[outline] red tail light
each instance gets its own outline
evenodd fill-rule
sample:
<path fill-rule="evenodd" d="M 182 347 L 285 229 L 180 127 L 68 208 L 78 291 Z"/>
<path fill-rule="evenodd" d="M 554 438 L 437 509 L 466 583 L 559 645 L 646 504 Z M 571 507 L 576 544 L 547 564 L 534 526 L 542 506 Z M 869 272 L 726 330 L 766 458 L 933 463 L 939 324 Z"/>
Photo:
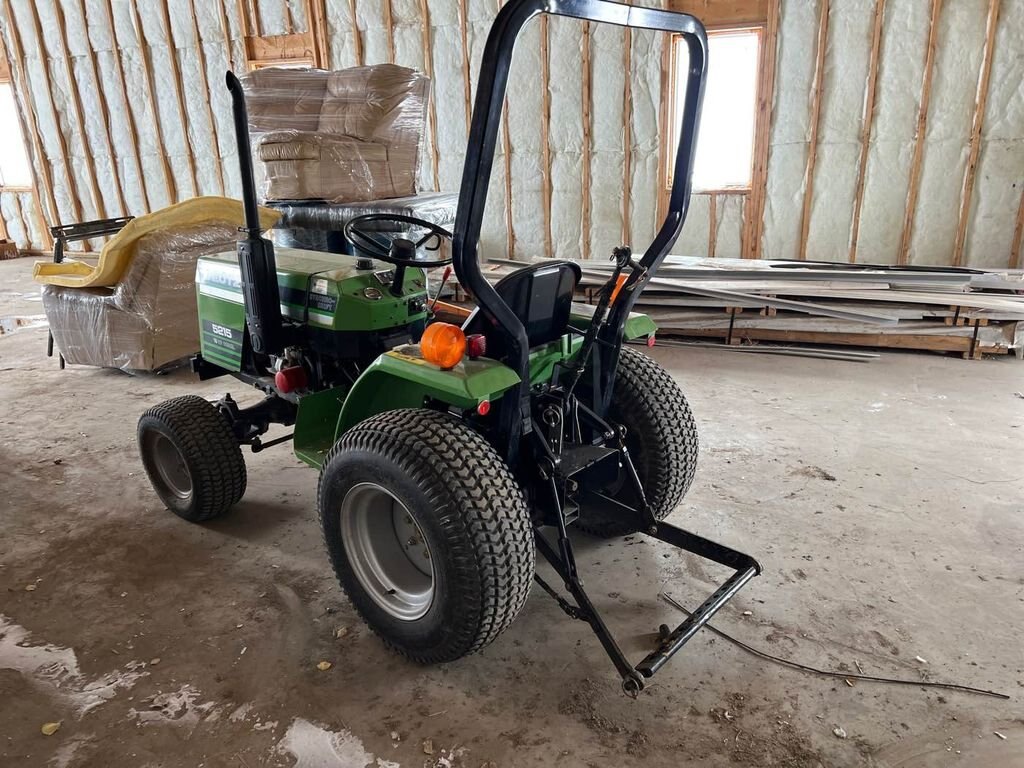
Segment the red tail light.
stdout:
<path fill-rule="evenodd" d="M 491 404 L 489 400 L 483 400 L 478 404 L 477 409 L 477 413 L 481 416 L 486 416 L 490 412 L 491 408 Z"/>
<path fill-rule="evenodd" d="M 481 334 L 472 334 L 467 337 L 467 354 L 470 359 L 481 357 L 486 355 L 486 337 Z"/>
<path fill-rule="evenodd" d="M 656 342 L 656 338 L 654 334 L 651 334 L 648 338 L 646 342 L 647 346 L 650 348 L 654 347 Z"/>

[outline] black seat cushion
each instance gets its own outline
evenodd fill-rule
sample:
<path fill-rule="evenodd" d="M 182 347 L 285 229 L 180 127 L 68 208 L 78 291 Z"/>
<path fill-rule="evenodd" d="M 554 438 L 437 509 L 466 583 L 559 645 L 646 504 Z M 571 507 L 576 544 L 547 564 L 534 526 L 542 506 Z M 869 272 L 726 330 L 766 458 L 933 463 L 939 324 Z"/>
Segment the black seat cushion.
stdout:
<path fill-rule="evenodd" d="M 524 324 L 531 349 L 553 341 L 565 334 L 568 326 L 574 292 L 581 277 L 581 269 L 577 263 L 566 261 L 540 263 L 525 267 L 505 277 L 495 285 L 495 291 Z M 462 327 L 467 334 L 482 333 L 487 337 L 488 349 L 487 356 L 500 359 L 506 352 L 501 335 L 493 332 L 493 327 L 477 308 Z"/>

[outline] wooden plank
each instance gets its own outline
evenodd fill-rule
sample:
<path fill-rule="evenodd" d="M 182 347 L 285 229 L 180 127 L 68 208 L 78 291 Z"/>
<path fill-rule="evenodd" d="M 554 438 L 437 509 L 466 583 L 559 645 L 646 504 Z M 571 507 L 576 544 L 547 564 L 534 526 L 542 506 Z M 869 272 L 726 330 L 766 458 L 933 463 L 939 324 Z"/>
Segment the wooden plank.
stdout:
<path fill-rule="evenodd" d="M 581 182 L 582 186 L 582 244 L 581 255 L 584 260 L 591 259 L 591 236 L 592 224 L 591 220 L 592 134 L 591 116 L 592 108 L 592 30 L 589 22 L 584 22 L 582 36 L 582 94 L 581 92 L 583 133 L 581 162 L 582 168 Z"/>
<path fill-rule="evenodd" d="M 765 19 L 769 4 L 769 0 L 670 0 L 668 7 L 672 10 L 691 14 L 696 16 L 707 26 L 737 25 L 751 23 L 761 23 Z"/>
<path fill-rule="evenodd" d="M 163 132 L 162 124 L 155 97 L 155 84 L 152 74 L 149 57 L 149 49 L 138 11 L 137 0 L 130 0 L 128 6 L 132 16 L 132 23 L 138 37 L 140 60 L 146 84 L 146 95 L 154 123 L 153 127 L 164 178 L 167 196 L 170 203 L 178 202 L 177 188 L 167 155 L 166 143 Z"/>
<path fill-rule="evenodd" d="M 315 62 L 317 55 L 316 47 L 311 35 L 307 33 L 298 33 L 287 35 L 257 36 L 250 35 L 244 38 L 247 62 L 251 64 L 258 63 L 262 64 L 275 63 L 304 62 Z"/>
<path fill-rule="evenodd" d="M 743 239 L 744 247 L 741 254 L 744 258 L 760 259 L 763 255 L 762 247 L 771 125 L 773 108 L 780 10 L 780 0 L 768 0 L 759 54 L 759 76 L 757 90 L 757 106 L 750 194 L 744 208 L 745 235 Z"/>
<path fill-rule="evenodd" d="M 543 211 L 545 255 L 553 258 L 552 211 L 553 184 L 552 179 L 552 164 L 550 140 L 551 97 L 550 88 L 549 20 L 547 14 L 540 17 L 540 48 L 541 70 L 540 82 L 542 107 L 541 116 L 542 203 Z"/>
<path fill-rule="evenodd" d="M 903 266 L 908 263 L 910 246 L 918 197 L 922 155 L 928 120 L 928 112 L 934 68 L 934 63 L 942 0 L 932 0 L 929 31 L 919 103 L 918 117 L 916 126 L 915 141 L 910 170 L 910 175 L 901 240 L 896 263 Z"/>
<path fill-rule="evenodd" d="M 458 0 L 458 17 L 461 41 L 461 57 L 462 75 L 464 87 L 464 104 L 467 136 L 470 130 L 472 106 L 472 84 L 470 70 L 468 35 L 468 15 L 467 0 Z"/>
<path fill-rule="evenodd" d="M 622 244 L 629 245 L 632 241 L 631 207 L 632 201 L 632 123 L 633 117 L 632 94 L 632 29 L 627 27 L 624 31 L 623 67 L 625 75 L 623 96 L 623 186 L 622 235 Z"/>
<path fill-rule="evenodd" d="M 885 0 L 875 0 L 871 49 L 869 60 L 866 91 L 862 114 L 859 141 L 859 156 L 852 217 L 848 261 L 855 264 L 859 234 L 867 161 L 872 131 L 878 78 L 880 53 L 885 4 Z"/>
<path fill-rule="evenodd" d="M 357 66 L 364 66 L 365 62 L 365 56 L 361 36 L 359 29 L 356 2 L 356 0 L 348 0 L 349 8 L 351 16 L 353 35 L 353 40 L 355 51 L 355 55 Z"/>
<path fill-rule="evenodd" d="M 1024 241 L 1024 192 L 1022 192 L 1021 199 L 1018 208 L 1014 233 L 1011 244 L 1009 263 L 1009 268 L 1014 269 L 1019 269 L 1022 265 L 1022 241 Z"/>
<path fill-rule="evenodd" d="M 229 69 L 235 68 L 231 34 L 228 19 L 225 0 L 218 0 L 218 8 L 223 39 L 225 50 L 225 60 Z M 108 4 L 111 1 L 107 0 Z"/>
<path fill-rule="evenodd" d="M 420 0 L 420 9 L 422 20 L 421 26 L 424 67 L 426 76 L 431 79 L 432 86 L 434 76 L 432 39 L 429 6 L 428 0 Z M 439 174 L 440 156 L 438 142 L 436 99 L 433 87 L 430 96 L 428 118 L 431 141 L 431 146 L 433 185 L 435 191 L 440 191 Z"/>
<path fill-rule="evenodd" d="M 714 192 L 709 195 L 709 232 L 708 257 L 714 259 L 715 255 L 717 236 L 717 196 Z"/>
<path fill-rule="evenodd" d="M 392 0 L 383 0 L 383 21 L 385 28 L 388 58 L 388 63 L 395 63 L 395 46 L 393 16 Z"/>
<path fill-rule="evenodd" d="M 68 43 L 65 14 L 60 3 L 54 3 L 56 25 L 61 44 L 61 55 L 70 94 L 70 102 L 77 127 L 72 129 L 78 132 L 84 153 L 83 164 L 94 210 L 98 218 L 107 218 L 108 214 L 105 202 L 99 189 L 94 158 L 89 141 L 81 98 L 81 91 L 75 73 Z M 111 162 L 114 163 L 113 151 L 111 146 Z M 44 39 L 40 35 L 40 43 Z"/>
<path fill-rule="evenodd" d="M 207 120 L 213 139 L 213 152 L 214 168 L 221 196 L 225 196 L 224 170 L 220 150 L 219 134 L 210 99 L 203 99 Z M 205 87 L 209 87 L 205 50 L 202 40 L 195 8 L 195 0 L 187 0 L 191 17 L 192 29 L 196 41 L 198 66 L 201 81 Z"/>
<path fill-rule="evenodd" d="M 132 159 L 139 182 L 139 186 L 142 196 L 143 212 L 147 213 L 151 211 L 146 183 L 146 179 L 142 166 L 137 127 L 126 87 L 126 80 L 123 59 L 117 37 L 112 8 L 112 0 L 105 0 L 99 5 L 105 14 L 105 20 L 109 30 L 112 43 L 111 54 L 116 68 L 119 93 L 125 108 L 125 115 L 132 143 Z"/>
<path fill-rule="evenodd" d="M 180 70 L 177 57 L 177 48 L 174 42 L 168 4 L 159 2 L 167 42 L 171 73 L 171 81 L 174 89 L 182 131 L 186 144 L 186 162 L 188 167 L 192 188 L 192 197 L 200 193 L 197 176 L 193 145 L 188 128 L 189 122 L 184 96 Z"/>
<path fill-rule="evenodd" d="M 1000 8 L 1000 0 L 989 0 L 986 34 L 986 39 L 978 82 L 970 138 L 968 163 L 965 172 L 961 196 L 961 202 L 952 261 L 953 266 L 960 266 L 963 262 L 964 250 L 968 220 L 972 204 L 975 177 L 980 151 L 981 134 L 988 95 L 996 30 Z"/>
<path fill-rule="evenodd" d="M 54 124 L 60 126 L 60 120 L 53 94 L 52 82 L 48 58 L 44 48 L 41 21 L 34 3 L 29 3 L 37 45 L 44 76 L 44 88 L 49 108 L 53 116 Z M 82 207 L 69 158 L 67 143 L 63 131 L 58 131 L 58 144 L 67 182 L 67 190 L 75 222 L 83 221 Z M 54 224 L 67 223 L 62 221 L 54 202 Z M 8 18 L 14 19 L 10 0 L 5 0 Z M 47 165 L 49 161 L 45 154 L 40 154 L 40 165 Z M 8 26 L 12 33 L 12 38 L 16 36 L 17 23 Z M 29 104 L 29 92 L 26 82 L 25 99 Z M 88 241 L 82 241 L 83 249 L 89 250 Z M 16 60 L 23 60 L 17 56 L 19 51 L 14 51 Z"/>
<path fill-rule="evenodd" d="M 825 53 L 827 47 L 830 0 L 819 0 L 819 22 L 816 47 L 816 59 L 811 101 L 810 135 L 804 179 L 803 205 L 801 220 L 801 229 L 797 255 L 799 260 L 807 260 L 807 245 L 814 186 L 814 173 L 816 162 L 820 124 L 820 117 L 823 87 Z"/>

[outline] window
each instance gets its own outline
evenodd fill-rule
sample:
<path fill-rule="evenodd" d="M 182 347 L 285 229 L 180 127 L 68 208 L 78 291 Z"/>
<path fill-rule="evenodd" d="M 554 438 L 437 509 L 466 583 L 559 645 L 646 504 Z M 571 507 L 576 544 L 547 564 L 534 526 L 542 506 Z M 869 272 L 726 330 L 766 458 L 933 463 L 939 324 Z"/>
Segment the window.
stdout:
<path fill-rule="evenodd" d="M 19 120 L 12 85 L 8 82 L 0 81 L 0 188 L 29 188 L 32 184 L 32 173 Z"/>
<path fill-rule="evenodd" d="M 693 176 L 693 190 L 698 191 L 721 190 L 744 190 L 750 188 L 753 157 L 761 32 L 760 27 L 708 31 L 709 63 Z M 688 53 L 684 40 L 677 36 L 672 40 L 670 110 L 673 142 L 670 151 L 665 152 L 667 186 L 671 187 L 673 165 L 680 135 L 684 100 L 687 81 Z"/>

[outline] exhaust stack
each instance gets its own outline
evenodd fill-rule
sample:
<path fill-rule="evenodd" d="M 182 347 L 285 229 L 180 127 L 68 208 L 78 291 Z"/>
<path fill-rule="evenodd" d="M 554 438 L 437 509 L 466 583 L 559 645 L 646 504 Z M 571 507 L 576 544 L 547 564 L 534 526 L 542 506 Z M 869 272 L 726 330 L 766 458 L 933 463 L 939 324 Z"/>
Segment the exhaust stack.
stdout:
<path fill-rule="evenodd" d="M 227 71 L 226 83 L 232 97 L 233 116 L 242 184 L 245 224 L 239 231 L 245 235 L 237 244 L 246 321 L 253 352 L 262 355 L 281 352 L 282 347 L 282 321 L 279 289 L 276 272 L 276 262 L 272 242 L 262 237 L 260 226 L 249 137 L 247 109 L 242 85 L 233 72 Z"/>

